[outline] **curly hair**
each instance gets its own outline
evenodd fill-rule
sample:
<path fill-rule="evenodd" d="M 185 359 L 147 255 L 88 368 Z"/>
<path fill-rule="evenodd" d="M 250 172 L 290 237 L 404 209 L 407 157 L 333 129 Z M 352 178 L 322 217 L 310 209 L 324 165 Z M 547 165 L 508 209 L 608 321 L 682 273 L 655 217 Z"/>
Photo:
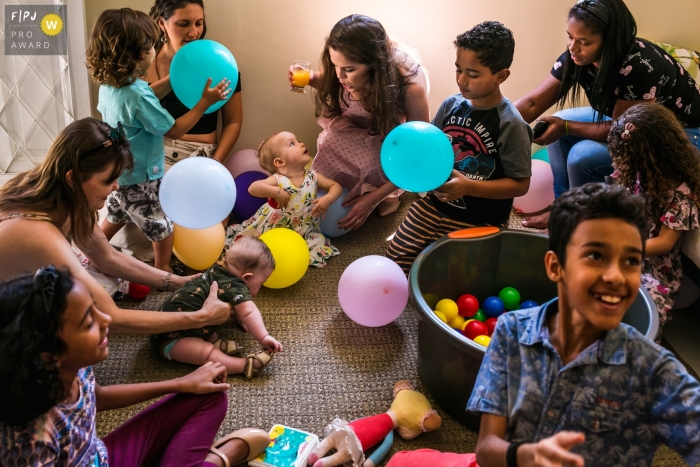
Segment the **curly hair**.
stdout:
<path fill-rule="evenodd" d="M 615 180 L 634 194 L 638 182 L 639 189 L 648 202 L 654 219 L 659 219 L 667 206 L 669 194 L 684 182 L 693 193 L 700 193 L 700 155 L 690 142 L 683 129 L 671 110 L 659 104 L 653 103 L 640 103 L 631 107 L 613 122 L 607 138 L 609 149 L 616 172 Z M 632 130 L 625 134 L 626 127 Z M 696 205 L 700 206 L 696 197 Z"/>
<path fill-rule="evenodd" d="M 366 83 L 361 103 L 369 115 L 368 132 L 372 135 L 376 134 L 385 135 L 400 123 L 401 117 L 406 114 L 405 99 L 407 87 L 417 70 L 405 74 L 396 58 L 397 46 L 389 37 L 384 28 L 379 22 L 366 16 L 355 14 L 341 19 L 332 29 L 326 41 L 321 57 L 321 64 L 324 74 L 315 97 L 316 115 L 330 118 L 342 115 L 342 104 L 347 105 L 344 94 L 344 90 L 334 71 L 335 67 L 330 57 L 330 48 L 344 55 L 347 60 L 369 66 L 364 78 Z"/>
<path fill-rule="evenodd" d="M 569 11 L 568 19 L 581 22 L 592 34 L 601 36 L 603 41 L 600 60 L 600 65 L 590 89 L 589 101 L 597 113 L 598 122 L 601 122 L 606 115 L 611 115 L 616 97 L 611 91 L 615 86 L 615 81 L 622 63 L 635 39 L 637 31 L 636 22 L 623 0 L 584 0 L 576 3 Z M 558 97 L 558 106 L 562 109 L 568 101 L 574 107 L 579 101 L 581 87 L 578 83 L 580 77 L 583 72 L 583 67 L 576 65 L 567 50 L 562 70 L 563 75 Z"/>
<path fill-rule="evenodd" d="M 26 172 L 17 175 L 0 188 L 0 212 L 6 213 L 29 212 L 50 214 L 55 226 L 60 229 L 69 219 L 71 237 L 77 244 L 84 244 L 91 238 L 98 219 L 97 211 L 92 210 L 81 185 L 96 174 L 111 168 L 110 180 L 116 180 L 125 169 L 130 171 L 133 167 L 133 158 L 127 138 L 104 122 L 89 117 L 72 122 L 59 133 L 41 164 Z M 66 174 L 70 171 L 73 175 L 73 186 L 68 182 Z M 105 146 L 106 141 L 112 141 L 113 144 Z"/>
<path fill-rule="evenodd" d="M 0 407 L 0 422 L 10 427 L 23 426 L 45 413 L 65 398 L 64 387 L 54 358 L 66 349 L 66 345 L 58 336 L 67 303 L 67 295 L 74 285 L 69 272 L 57 270 L 52 266 L 39 270 L 36 274 L 30 273 L 0 284 L 0 381 L 0 399 L 5 401 Z"/>
<path fill-rule="evenodd" d="M 157 23 L 160 18 L 166 21 L 174 15 L 175 11 L 186 7 L 191 4 L 198 4 L 204 11 L 204 5 L 202 0 L 155 0 L 155 2 L 151 8 L 149 14 L 152 19 Z M 165 36 L 165 32 L 161 30 L 159 39 L 155 45 L 156 52 L 160 51 L 163 45 L 163 39 Z M 205 18 L 203 25 L 203 29 L 199 39 L 205 38 L 207 30 Z"/>
<path fill-rule="evenodd" d="M 479 24 L 467 31 L 457 36 L 454 45 L 459 48 L 467 49 L 473 51 L 483 66 L 488 68 L 494 74 L 501 70 L 509 68 L 512 63 L 514 54 L 515 42 L 511 31 L 502 24 L 494 21 L 487 21 Z"/>
<path fill-rule="evenodd" d="M 548 249 L 555 253 L 561 265 L 565 267 L 566 259 L 566 249 L 574 232 L 579 224 L 587 220 L 616 218 L 626 222 L 637 228 L 640 234 L 643 246 L 647 237 L 646 226 L 647 219 L 644 200 L 627 192 L 624 188 L 618 185 L 610 185 L 602 183 L 588 183 L 580 187 L 577 187 L 563 194 L 553 202 L 548 223 L 549 235 L 549 242 Z"/>
<path fill-rule="evenodd" d="M 278 171 L 274 165 L 275 156 L 271 142 L 275 137 L 281 133 L 279 131 L 274 133 L 261 143 L 258 148 L 257 153 L 261 167 L 271 173 L 275 173 Z"/>
<path fill-rule="evenodd" d="M 86 62 L 93 78 L 96 82 L 118 88 L 131 84 L 134 80 L 134 73 L 137 63 L 141 61 L 146 53 L 157 44 L 161 33 L 155 22 L 145 13 L 127 8 L 120 9 L 109 9 L 102 12 L 96 21 L 86 53 Z"/>

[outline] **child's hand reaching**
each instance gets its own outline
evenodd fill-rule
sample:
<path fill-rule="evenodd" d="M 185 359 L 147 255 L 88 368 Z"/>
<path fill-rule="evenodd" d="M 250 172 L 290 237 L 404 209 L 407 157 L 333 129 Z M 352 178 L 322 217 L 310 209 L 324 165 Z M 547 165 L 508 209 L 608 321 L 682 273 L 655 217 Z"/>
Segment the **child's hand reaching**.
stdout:
<path fill-rule="evenodd" d="M 179 388 L 178 392 L 196 394 L 205 394 L 229 389 L 230 385 L 226 383 L 227 373 L 226 367 L 222 363 L 209 361 L 191 373 L 182 377 L 176 379 Z"/>
<path fill-rule="evenodd" d="M 213 79 L 209 78 L 206 83 L 204 89 L 202 93 L 202 98 L 209 106 L 214 104 L 219 101 L 227 98 L 232 91 L 229 87 L 231 83 L 230 79 L 225 78 L 220 81 L 215 87 L 210 87 Z"/>
<path fill-rule="evenodd" d="M 278 209 L 282 209 L 286 207 L 290 199 L 290 195 L 285 190 L 279 189 L 277 193 L 273 199 L 274 199 L 277 204 L 278 208 Z"/>
<path fill-rule="evenodd" d="M 314 205 L 311 211 L 313 216 L 319 216 L 324 218 L 326 213 L 328 209 L 332 203 L 329 200 L 328 194 L 323 196 L 315 199 L 311 201 Z"/>
<path fill-rule="evenodd" d="M 260 344 L 267 350 L 275 352 L 282 352 L 282 347 L 281 343 L 272 336 L 268 335 L 260 341 Z"/>

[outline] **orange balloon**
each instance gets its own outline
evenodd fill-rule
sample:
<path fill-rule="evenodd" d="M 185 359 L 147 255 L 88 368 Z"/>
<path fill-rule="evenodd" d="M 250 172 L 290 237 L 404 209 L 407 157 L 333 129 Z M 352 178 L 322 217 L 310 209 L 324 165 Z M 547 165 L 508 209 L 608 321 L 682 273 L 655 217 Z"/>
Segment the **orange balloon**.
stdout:
<path fill-rule="evenodd" d="M 223 250 L 226 236 L 224 227 L 220 222 L 211 227 L 203 229 L 189 229 L 174 223 L 173 252 L 184 264 L 195 270 L 204 270 L 210 267 L 217 261 Z"/>

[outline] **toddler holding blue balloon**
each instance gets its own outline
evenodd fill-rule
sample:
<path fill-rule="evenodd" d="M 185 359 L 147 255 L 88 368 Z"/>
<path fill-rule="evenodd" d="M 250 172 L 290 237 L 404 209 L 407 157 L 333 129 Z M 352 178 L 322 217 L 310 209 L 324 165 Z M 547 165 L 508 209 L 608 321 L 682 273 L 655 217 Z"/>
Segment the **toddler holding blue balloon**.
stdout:
<path fill-rule="evenodd" d="M 157 94 L 162 96 L 171 90 L 169 79 L 160 80 L 151 87 L 143 79 L 155 57 L 154 45 L 161 35 L 154 21 L 144 13 L 127 8 L 104 10 L 96 21 L 86 53 L 87 64 L 94 80 L 100 84 L 98 108 L 105 122 L 115 127 L 119 124 L 124 128 L 134 159 L 134 170 L 119 177 L 119 188 L 110 194 L 107 200 L 108 215 L 100 227 L 109 240 L 127 223 L 134 222 L 153 244 L 156 268 L 172 273 L 170 265 L 173 243 L 172 236 L 173 224 L 163 211 L 158 198 L 160 182 L 164 172 L 164 154 L 163 137 L 178 139 L 194 126 L 209 107 L 230 95 L 229 80 L 225 79 L 212 89 L 211 79 L 207 81 L 200 100 L 190 111 L 176 120 L 160 105 Z M 89 152 L 80 156 L 87 157 Z"/>
<path fill-rule="evenodd" d="M 252 217 L 241 224 L 235 224 L 227 227 L 227 246 L 245 236 L 259 236 L 269 230 L 280 227 L 294 230 L 306 240 L 310 252 L 309 265 L 317 267 L 324 267 L 330 257 L 340 253 L 320 231 L 320 219 L 334 202 L 341 196 L 342 190 L 339 184 L 314 171 L 306 168 L 312 159 L 305 145 L 297 140 L 296 136 L 290 132 L 282 131 L 274 134 L 260 145 L 258 152 L 261 166 L 273 174 L 266 179 L 253 182 L 248 189 L 251 195 L 269 199 Z M 326 195 L 317 197 L 318 188 L 328 191 Z"/>

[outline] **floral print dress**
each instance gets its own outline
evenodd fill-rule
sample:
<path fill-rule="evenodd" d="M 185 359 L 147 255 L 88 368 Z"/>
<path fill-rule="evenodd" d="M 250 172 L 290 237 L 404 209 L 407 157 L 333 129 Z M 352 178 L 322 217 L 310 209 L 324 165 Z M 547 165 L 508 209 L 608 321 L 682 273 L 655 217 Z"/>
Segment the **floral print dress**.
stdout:
<path fill-rule="evenodd" d="M 332 246 L 330 240 L 323 235 L 320 230 L 320 217 L 312 215 L 311 211 L 313 206 L 312 201 L 316 198 L 318 178 L 314 170 L 307 170 L 303 181 L 300 187 L 296 188 L 286 176 L 279 174 L 274 174 L 278 181 L 278 185 L 291 196 L 286 207 L 282 209 L 274 208 L 267 203 L 260 207 L 254 216 L 241 224 L 230 225 L 226 230 L 226 246 L 244 236 L 254 236 L 258 237 L 265 232 L 275 228 L 286 228 L 294 230 L 306 240 L 310 253 L 309 266 L 324 267 L 330 257 L 339 255 L 338 249 Z"/>
<path fill-rule="evenodd" d="M 672 307 L 682 282 L 681 246 L 679 240 L 667 255 L 645 258 L 642 273 L 642 282 L 654 300 L 660 315 L 660 331 L 667 318 L 667 314 Z M 669 200 L 666 208 L 660 219 L 654 219 L 651 215 L 651 206 L 647 204 L 649 238 L 654 238 L 658 236 L 663 225 L 672 230 L 686 231 L 698 229 L 698 210 L 695 196 L 684 182 L 676 189 L 669 193 Z"/>

